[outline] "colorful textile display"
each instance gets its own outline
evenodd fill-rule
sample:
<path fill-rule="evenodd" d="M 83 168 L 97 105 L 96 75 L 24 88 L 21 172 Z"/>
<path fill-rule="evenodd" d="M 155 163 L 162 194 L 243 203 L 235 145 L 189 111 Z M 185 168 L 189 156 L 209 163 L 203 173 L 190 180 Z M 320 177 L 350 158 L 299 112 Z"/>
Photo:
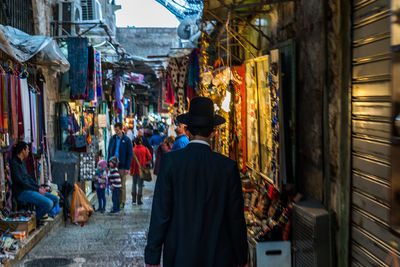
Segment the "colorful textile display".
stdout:
<path fill-rule="evenodd" d="M 86 82 L 87 82 L 88 62 L 88 38 L 69 37 L 67 41 L 68 49 L 68 60 L 70 64 L 69 76 L 71 91 L 71 99 L 87 99 L 88 96 Z"/>

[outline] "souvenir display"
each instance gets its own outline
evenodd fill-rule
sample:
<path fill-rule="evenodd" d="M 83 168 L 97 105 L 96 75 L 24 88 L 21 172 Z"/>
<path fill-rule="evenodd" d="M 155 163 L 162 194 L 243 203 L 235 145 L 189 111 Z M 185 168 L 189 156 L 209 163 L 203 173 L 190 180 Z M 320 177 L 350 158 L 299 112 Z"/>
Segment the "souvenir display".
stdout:
<path fill-rule="evenodd" d="M 254 61 L 250 61 L 245 64 L 245 73 L 246 90 L 247 124 L 247 162 L 252 169 L 259 171 L 260 169 L 260 162 L 259 139 L 258 111 L 258 95 L 256 76 L 256 66 Z"/>
<path fill-rule="evenodd" d="M 79 166 L 80 174 L 80 180 L 83 181 L 93 181 L 95 177 L 95 171 L 96 167 L 95 160 L 95 154 L 93 153 L 80 153 L 80 162 Z"/>
<path fill-rule="evenodd" d="M 269 55 L 256 59 L 257 73 L 259 113 L 260 141 L 260 159 L 261 161 L 260 172 L 266 175 L 270 175 L 271 169 L 271 156 L 272 144 L 271 113 L 270 88 L 269 87 Z"/>

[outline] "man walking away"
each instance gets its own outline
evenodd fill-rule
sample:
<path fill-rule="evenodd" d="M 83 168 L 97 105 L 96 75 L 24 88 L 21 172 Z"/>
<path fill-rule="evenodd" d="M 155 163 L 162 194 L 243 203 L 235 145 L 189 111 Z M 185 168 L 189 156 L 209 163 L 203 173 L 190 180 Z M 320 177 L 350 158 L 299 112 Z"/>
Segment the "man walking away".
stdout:
<path fill-rule="evenodd" d="M 247 233 L 244 215 L 244 209 L 242 189 L 237 163 L 221 154 L 212 151 L 209 144 L 211 139 L 215 134 L 215 127 L 225 122 L 223 118 L 214 114 L 214 106 L 210 98 L 197 97 L 192 99 L 188 113 L 177 116 L 178 121 L 186 125 L 191 141 L 185 148 L 165 154 L 162 160 L 154 194 L 150 226 L 145 254 L 145 263 L 149 266 L 159 266 L 163 247 L 163 266 L 168 267 L 217 267 L 221 266 L 230 267 L 246 266 L 247 260 Z"/>
<path fill-rule="evenodd" d="M 114 126 L 114 130 L 116 134 L 111 137 L 108 148 L 108 161 L 115 156 L 119 161 L 118 169 L 121 179 L 121 187 L 119 197 L 121 205 L 123 209 L 126 201 L 126 176 L 129 172 L 133 153 L 132 144 L 131 140 L 123 133 L 122 128 L 122 124 L 117 122 Z"/>
<path fill-rule="evenodd" d="M 176 129 L 175 130 L 175 134 L 176 132 L 177 136 L 171 150 L 172 151 L 178 150 L 184 148 L 189 142 L 189 140 L 186 135 L 184 125 L 180 124 L 178 124 Z"/>

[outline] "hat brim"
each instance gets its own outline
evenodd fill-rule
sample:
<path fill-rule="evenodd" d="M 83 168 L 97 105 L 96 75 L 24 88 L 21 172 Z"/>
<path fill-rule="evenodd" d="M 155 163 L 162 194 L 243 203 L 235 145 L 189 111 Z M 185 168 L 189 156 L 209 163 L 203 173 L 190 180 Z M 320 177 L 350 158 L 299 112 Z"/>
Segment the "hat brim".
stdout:
<path fill-rule="evenodd" d="M 226 122 L 226 120 L 222 117 L 218 115 L 214 115 L 214 116 L 213 120 L 207 117 L 193 117 L 188 114 L 190 113 L 185 113 L 180 115 L 176 118 L 178 122 L 187 125 L 200 126 L 210 126 L 208 125 L 216 126 L 220 125 Z"/>

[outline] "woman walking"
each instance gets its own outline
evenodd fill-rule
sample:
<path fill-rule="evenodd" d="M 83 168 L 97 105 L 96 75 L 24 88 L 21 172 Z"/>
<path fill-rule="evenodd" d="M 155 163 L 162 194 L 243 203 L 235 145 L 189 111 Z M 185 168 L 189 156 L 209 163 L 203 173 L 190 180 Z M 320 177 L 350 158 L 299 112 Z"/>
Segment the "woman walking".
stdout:
<path fill-rule="evenodd" d="M 149 151 L 146 147 L 142 145 L 142 138 L 138 137 L 134 139 L 135 146 L 133 149 L 133 157 L 131 165 L 131 174 L 133 179 L 132 186 L 132 203 L 136 203 L 136 197 L 137 199 L 137 203 L 138 205 L 142 205 L 142 197 L 143 181 L 144 180 L 140 179 L 139 172 L 139 167 L 136 162 L 136 158 L 139 163 L 141 168 L 142 167 L 146 167 L 146 165 L 150 164 L 151 160 L 151 155 Z"/>

